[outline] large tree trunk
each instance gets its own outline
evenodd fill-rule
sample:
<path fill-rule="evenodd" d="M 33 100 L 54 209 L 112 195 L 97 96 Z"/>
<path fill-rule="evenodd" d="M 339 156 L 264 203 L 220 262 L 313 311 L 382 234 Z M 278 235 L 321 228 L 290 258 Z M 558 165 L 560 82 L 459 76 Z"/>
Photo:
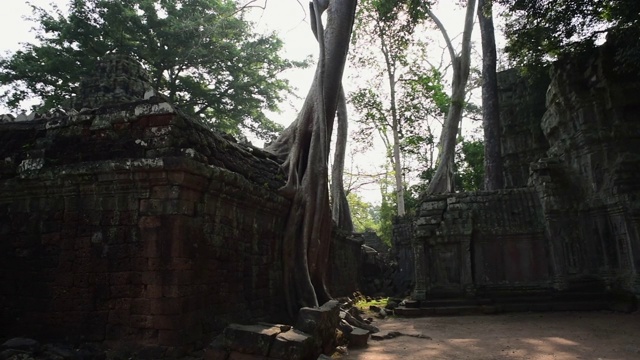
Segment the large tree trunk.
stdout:
<path fill-rule="evenodd" d="M 473 22 L 476 0 L 468 0 L 465 18 L 465 23 L 462 40 L 462 47 L 460 55 L 456 55 L 455 51 L 445 28 L 436 16 L 429 9 L 427 12 L 440 30 L 447 44 L 452 62 L 453 76 L 451 102 L 440 137 L 440 150 L 437 170 L 426 191 L 427 194 L 454 192 L 454 162 L 456 141 L 458 130 L 462 117 L 466 93 L 466 87 L 469 75 L 470 69 L 471 35 L 473 28 Z"/>
<path fill-rule="evenodd" d="M 276 141 L 266 148 L 285 159 L 283 167 L 288 175 L 288 182 L 280 191 L 293 201 L 287 223 L 283 247 L 284 287 L 289 314 L 293 317 L 301 307 L 308 306 L 313 307 L 330 298 L 325 282 L 331 234 L 331 216 L 328 192 L 328 168 L 329 146 L 333 123 L 337 108 L 339 92 L 351 35 L 357 0 L 328 0 L 326 29 L 322 29 L 321 23 L 316 23 L 322 14 L 318 14 L 318 0 L 315 0 L 311 17 L 320 45 L 320 57 L 313 82 L 300 112 L 294 123 L 286 129 Z"/>
<path fill-rule="evenodd" d="M 479 0 L 478 5 L 478 17 L 481 33 L 483 66 L 482 67 L 482 76 L 483 80 L 482 87 L 483 121 L 484 137 L 484 150 L 485 190 L 495 190 L 504 188 L 502 159 L 501 148 L 499 106 L 497 76 L 496 70 L 497 64 L 497 56 L 493 21 L 492 14 L 492 6 L 493 0 Z"/>
<path fill-rule="evenodd" d="M 341 85 L 340 89 L 337 113 L 337 121 L 336 148 L 334 154 L 334 159 L 331 176 L 332 217 L 338 228 L 348 232 L 353 232 L 354 228 L 349 206 L 344 189 L 344 184 L 343 180 L 345 159 L 346 155 L 346 148 L 348 137 L 348 119 L 346 99 L 343 87 Z"/>

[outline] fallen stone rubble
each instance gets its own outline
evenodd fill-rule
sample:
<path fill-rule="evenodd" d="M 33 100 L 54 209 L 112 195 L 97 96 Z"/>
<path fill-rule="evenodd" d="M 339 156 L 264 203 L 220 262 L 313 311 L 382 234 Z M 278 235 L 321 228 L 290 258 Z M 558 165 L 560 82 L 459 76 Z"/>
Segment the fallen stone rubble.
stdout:
<path fill-rule="evenodd" d="M 335 352 L 344 354 L 348 353 L 347 348 L 365 347 L 371 335 L 380 332 L 378 328 L 371 324 L 373 318 L 365 319 L 361 316 L 363 312 L 354 305 L 355 301 L 349 298 L 341 298 L 340 301 L 332 300 L 317 308 L 305 308 L 301 309 L 295 326 L 262 323 L 249 325 L 231 324 L 205 349 L 204 360 L 225 360 L 244 359 L 259 360 L 284 359 L 288 360 L 327 359 Z"/>
<path fill-rule="evenodd" d="M 253 324 L 230 324 L 204 350 L 200 350 L 185 358 L 184 354 L 172 353 L 158 347 L 128 351 L 122 350 L 111 350 L 96 344 L 46 344 L 30 338 L 18 337 L 4 341 L 0 347 L 0 360 L 96 360 L 119 359 L 151 359 L 170 358 L 216 360 L 305 360 L 330 359 L 333 353 L 348 354 L 348 349 L 366 347 L 369 340 L 382 340 L 404 335 L 409 336 L 422 337 L 424 335 L 395 332 L 380 333 L 378 328 L 372 324 L 373 317 L 363 318 L 365 312 L 354 305 L 358 300 L 365 299 L 357 292 L 353 299 L 347 297 L 329 301 L 320 307 L 301 309 L 294 326 L 282 324 L 259 323 Z M 370 310 L 378 317 L 384 312 L 392 314 L 395 303 L 390 300 L 385 309 L 372 306 Z"/>

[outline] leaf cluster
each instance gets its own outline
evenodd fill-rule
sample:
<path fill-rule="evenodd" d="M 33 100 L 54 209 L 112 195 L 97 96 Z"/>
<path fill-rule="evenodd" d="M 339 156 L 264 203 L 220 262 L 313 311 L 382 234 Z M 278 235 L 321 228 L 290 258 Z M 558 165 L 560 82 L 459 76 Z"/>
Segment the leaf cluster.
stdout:
<path fill-rule="evenodd" d="M 33 16 L 29 19 L 36 24 L 36 44 L 24 44 L 22 49 L 0 60 L 0 84 L 5 85 L 0 101 L 11 108 L 18 108 L 22 101 L 34 97 L 42 99 L 44 109 L 60 106 L 67 107 L 81 79 L 91 76 L 96 63 L 105 54 L 115 52 L 130 55 L 143 63 L 150 75 L 154 87 L 166 95 L 185 112 L 211 122 L 218 129 L 238 134 L 243 127 L 263 138 L 271 138 L 281 127 L 267 118 L 265 110 L 275 111 L 283 96 L 290 89 L 287 81 L 278 77 L 283 70 L 306 65 L 284 59 L 278 54 L 284 44 L 273 34 L 261 35 L 253 32 L 251 24 L 244 20 L 233 0 L 72 0 L 66 13 L 56 7 L 51 11 L 32 5 Z"/>
<path fill-rule="evenodd" d="M 475 191 L 483 189 L 484 179 L 484 141 L 472 138 L 468 139 L 460 137 L 455 150 L 454 173 L 454 178 L 455 188 L 461 191 Z M 433 164 L 421 168 L 419 175 L 419 183 L 409 188 L 407 199 L 408 208 L 412 204 L 416 204 L 420 195 L 426 190 L 434 176 L 437 168 Z"/>
<path fill-rule="evenodd" d="M 347 199 L 351 213 L 355 232 L 375 231 L 379 231 L 379 209 L 376 208 L 371 204 L 367 202 L 360 196 L 354 192 L 350 192 L 347 196 Z"/>
<path fill-rule="evenodd" d="M 507 8 L 504 14 L 507 18 L 505 32 L 508 42 L 505 50 L 516 66 L 538 67 L 545 63 L 556 59 L 563 54 L 579 51 L 587 47 L 591 47 L 604 34 L 613 29 L 632 29 L 636 35 L 640 35 L 640 1 L 636 0 L 496 0 Z M 637 37 L 627 44 L 630 49 L 626 54 L 621 54 L 621 62 L 629 61 L 629 53 L 637 54 L 640 47 L 640 41 Z"/>

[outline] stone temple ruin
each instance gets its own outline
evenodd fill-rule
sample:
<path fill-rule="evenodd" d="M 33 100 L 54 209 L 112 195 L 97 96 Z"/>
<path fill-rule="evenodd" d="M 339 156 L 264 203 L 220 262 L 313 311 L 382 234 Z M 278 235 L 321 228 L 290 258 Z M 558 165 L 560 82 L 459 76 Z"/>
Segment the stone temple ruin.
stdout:
<path fill-rule="evenodd" d="M 286 319 L 282 284 L 281 245 L 290 202 L 275 191 L 284 184 L 276 158 L 256 148 L 243 145 L 215 133 L 201 123 L 186 116 L 150 88 L 140 65 L 120 55 L 105 58 L 95 77 L 84 82 L 75 103 L 76 110 L 37 118 L 4 116 L 0 128 L 0 300 L 0 336 L 24 336 L 59 339 L 81 339 L 85 341 L 129 343 L 162 348 L 195 348 L 211 341 L 211 334 L 220 333 L 230 322 L 273 321 Z M 360 253 L 360 243 L 335 234 L 332 245 L 331 290 L 335 296 L 351 295 L 357 288 L 357 259 Z"/>
<path fill-rule="evenodd" d="M 600 309 L 615 306 L 630 309 L 640 294 L 640 96 L 640 79 L 637 73 L 619 73 L 614 58 L 615 48 L 610 41 L 592 53 L 579 55 L 559 61 L 552 66 L 550 78 L 531 81 L 521 79 L 515 70 L 502 72 L 499 76 L 505 190 L 450 194 L 423 198 L 413 226 L 412 244 L 415 255 L 415 298 L 423 300 L 423 312 L 429 313 L 429 299 L 465 297 L 472 299 L 487 299 L 507 310 Z"/>
<path fill-rule="evenodd" d="M 284 183 L 277 159 L 260 149 L 235 142 L 182 113 L 151 88 L 140 65 L 123 56 L 106 56 L 94 78 L 83 82 L 72 110 L 18 117 L 2 115 L 0 123 L 0 338 L 14 336 L 124 344 L 167 350 L 201 348 L 231 323 L 286 322 L 281 256 L 282 239 L 290 202 L 276 192 Z M 413 287 L 413 305 L 397 313 L 428 314 L 437 299 L 465 299 L 475 304 L 491 304 L 498 310 L 595 309 L 621 305 L 628 310 L 640 294 L 640 77 L 615 72 L 612 45 L 605 45 L 592 54 L 556 63 L 549 78 L 531 82 L 521 79 L 515 70 L 501 73 L 502 145 L 507 189 L 489 192 L 461 193 L 423 198 L 416 219 L 399 219 L 394 232 L 394 253 L 398 264 L 392 280 L 400 288 Z M 335 232 L 331 244 L 329 284 L 332 296 L 348 296 L 360 287 L 363 257 L 361 242 Z M 277 335 L 285 330 L 264 325 Z"/>

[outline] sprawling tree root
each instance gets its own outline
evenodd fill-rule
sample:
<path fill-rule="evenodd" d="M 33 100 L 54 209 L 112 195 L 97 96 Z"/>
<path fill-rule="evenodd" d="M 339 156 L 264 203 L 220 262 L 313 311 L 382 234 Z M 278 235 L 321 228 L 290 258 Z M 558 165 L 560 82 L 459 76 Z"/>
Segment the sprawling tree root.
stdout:
<path fill-rule="evenodd" d="M 339 0 L 321 1 L 315 0 L 311 7 L 314 31 L 320 45 L 320 58 L 313 82 L 302 109 L 294 123 L 271 145 L 267 149 L 284 159 L 283 168 L 288 175 L 288 180 L 280 192 L 292 200 L 283 246 L 284 278 L 285 293 L 289 314 L 293 317 L 302 306 L 315 306 L 331 298 L 327 290 L 325 281 L 331 236 L 331 216 L 328 192 L 328 163 L 330 138 L 338 101 L 338 94 L 347 54 L 357 0 Z M 326 33 L 319 19 L 324 7 L 328 12 Z"/>

